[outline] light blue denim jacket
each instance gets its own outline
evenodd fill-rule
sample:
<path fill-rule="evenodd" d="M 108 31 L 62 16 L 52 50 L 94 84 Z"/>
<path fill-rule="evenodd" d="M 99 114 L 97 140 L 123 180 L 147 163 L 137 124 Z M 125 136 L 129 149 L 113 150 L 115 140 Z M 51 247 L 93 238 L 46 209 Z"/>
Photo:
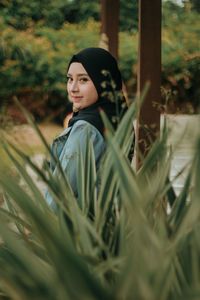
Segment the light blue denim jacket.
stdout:
<path fill-rule="evenodd" d="M 83 120 L 79 120 L 71 127 L 66 128 L 53 142 L 52 147 L 52 152 L 59 160 L 62 168 L 66 174 L 69 182 L 76 197 L 78 195 L 77 186 L 77 181 L 79 176 L 78 172 L 79 152 L 80 150 L 84 158 L 84 154 L 87 148 L 87 144 L 88 138 L 92 143 L 94 151 L 96 167 L 98 170 L 99 163 L 102 156 L 105 150 L 105 141 L 103 137 L 99 131 L 95 127 L 89 123 Z M 48 204 L 52 210 L 56 211 L 56 204 L 53 199 L 50 193 L 47 190 L 45 197 Z M 57 168 L 55 164 L 51 160 L 51 169 L 54 176 L 56 176 L 57 172 Z"/>

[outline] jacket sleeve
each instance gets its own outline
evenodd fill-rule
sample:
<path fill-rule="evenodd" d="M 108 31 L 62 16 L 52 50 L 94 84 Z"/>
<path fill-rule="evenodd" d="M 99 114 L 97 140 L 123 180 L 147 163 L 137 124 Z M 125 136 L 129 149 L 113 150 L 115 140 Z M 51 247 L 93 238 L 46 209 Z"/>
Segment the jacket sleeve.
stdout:
<path fill-rule="evenodd" d="M 86 152 L 88 148 L 87 144 L 89 140 L 92 144 L 94 152 L 96 167 L 97 169 L 101 157 L 105 149 L 105 144 L 104 140 L 102 136 L 96 128 L 90 124 L 84 121 L 79 121 L 73 127 L 60 155 L 60 160 L 62 168 L 65 172 L 67 176 L 69 182 L 76 197 L 78 195 L 77 182 L 79 177 L 78 170 L 78 166 L 80 158 L 81 153 L 83 160 Z"/>
<path fill-rule="evenodd" d="M 67 177 L 68 181 L 71 186 L 75 196 L 78 197 L 78 180 L 80 175 L 78 173 L 78 166 L 80 157 L 80 153 L 84 159 L 85 153 L 88 148 L 88 140 L 90 141 L 93 147 L 95 159 L 96 168 L 98 169 L 99 162 L 105 150 L 105 143 L 104 139 L 98 130 L 92 125 L 85 121 L 79 121 L 74 124 L 65 142 L 62 146 L 62 151 L 60 152 L 59 159 L 61 166 L 65 173 Z M 54 212 L 56 210 L 56 204 L 48 191 L 47 190 L 45 197 L 48 204 Z M 55 176 L 59 176 L 56 166 L 52 174 Z"/>

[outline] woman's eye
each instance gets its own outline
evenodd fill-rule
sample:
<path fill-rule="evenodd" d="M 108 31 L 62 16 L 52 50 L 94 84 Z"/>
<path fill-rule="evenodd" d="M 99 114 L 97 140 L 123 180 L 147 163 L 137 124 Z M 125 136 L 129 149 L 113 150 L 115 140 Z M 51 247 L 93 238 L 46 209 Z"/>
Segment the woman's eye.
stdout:
<path fill-rule="evenodd" d="M 78 80 L 82 83 L 84 83 L 88 81 L 88 78 L 86 77 L 82 77 L 84 78 L 81 78 Z"/>
<path fill-rule="evenodd" d="M 70 82 L 74 81 L 73 80 L 71 77 L 67 77 L 67 83 Z"/>

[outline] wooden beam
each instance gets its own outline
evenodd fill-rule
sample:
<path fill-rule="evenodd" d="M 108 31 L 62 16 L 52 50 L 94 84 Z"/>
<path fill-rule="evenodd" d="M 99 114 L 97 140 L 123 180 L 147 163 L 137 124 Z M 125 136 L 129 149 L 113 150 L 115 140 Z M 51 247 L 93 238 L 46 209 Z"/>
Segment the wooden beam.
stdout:
<path fill-rule="evenodd" d="M 119 0 L 101 0 L 101 33 L 103 37 L 103 38 L 105 42 L 105 37 L 107 38 L 108 46 L 107 48 L 116 59 L 118 58 L 118 41 L 119 21 Z"/>
<path fill-rule="evenodd" d="M 161 0 L 155 0 L 151 1 L 147 0 L 139 0 L 139 56 L 138 79 L 138 94 L 140 95 L 147 81 L 150 81 L 150 88 L 144 102 L 138 117 L 136 128 L 136 141 L 139 148 L 139 152 L 144 156 L 147 154 L 153 142 L 158 135 L 160 128 L 160 117 L 159 106 L 161 95 L 160 91 L 161 81 Z M 139 153 L 137 151 L 136 168 L 140 167 Z"/>

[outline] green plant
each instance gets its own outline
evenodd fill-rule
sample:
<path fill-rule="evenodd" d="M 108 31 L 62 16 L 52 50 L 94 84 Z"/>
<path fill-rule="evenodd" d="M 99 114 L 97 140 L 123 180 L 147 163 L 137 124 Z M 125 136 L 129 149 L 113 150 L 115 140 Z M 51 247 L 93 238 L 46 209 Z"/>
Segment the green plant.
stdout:
<path fill-rule="evenodd" d="M 170 98 L 168 101 L 168 108 L 170 112 L 170 103 L 172 107 L 171 111 L 180 111 L 189 113 L 198 112 L 199 108 L 199 103 L 200 91 L 199 87 L 196 83 L 198 76 L 199 78 L 200 50 L 199 44 L 196 44 L 196 37 L 200 32 L 199 28 L 200 14 L 196 12 L 188 11 L 186 7 L 177 6 L 177 5 L 170 1 L 163 2 L 163 20 L 162 43 L 162 64 L 163 68 L 162 77 L 162 84 L 165 89 L 171 93 Z M 184 1 L 185 5 L 191 1 Z M 191 105 L 188 110 L 187 105 Z"/>
<path fill-rule="evenodd" d="M 100 23 L 88 17 L 93 10 L 98 11 L 98 0 L 88 11 L 88 3 L 77 7 L 77 3 L 82 4 L 83 1 L 49 1 L 40 2 L 35 0 L 28 2 L 23 6 L 19 0 L 14 2 L 5 1 L 2 5 L 3 9 L 0 15 L 0 25 L 2 33 L 0 41 L 0 96 L 6 102 L 12 102 L 13 96 L 17 96 L 25 107 L 31 111 L 39 121 L 49 117 L 61 123 L 67 110 L 71 110 L 67 107 L 66 82 L 66 66 L 72 55 L 85 47 L 98 46 L 100 38 Z M 162 85 L 165 91 L 163 95 L 163 104 L 168 104 L 168 112 L 178 111 L 177 106 L 181 112 L 198 112 L 200 92 L 199 85 L 199 33 L 199 26 L 200 14 L 194 11 L 189 11 L 185 8 L 169 1 L 163 1 L 162 52 Z M 126 17 L 124 25 L 129 31 L 121 31 L 119 35 L 119 63 L 129 95 L 132 99 L 136 93 L 138 49 L 138 34 L 134 28 L 134 12 L 137 6 L 137 1 L 131 4 L 123 0 L 121 8 L 121 15 Z M 69 14 L 79 21 L 84 21 L 77 24 L 64 22 L 59 23 Z M 82 10 L 81 14 L 77 15 L 78 8 Z M 87 19 L 82 19 L 83 14 L 87 15 Z M 128 9 L 131 19 L 126 15 Z M 19 31 L 18 25 L 22 27 Z M 53 26 L 48 26 L 49 22 Z"/>
<path fill-rule="evenodd" d="M 99 174 L 96 174 L 92 148 L 88 142 L 88 150 L 85 158 L 80 157 L 79 200 L 75 199 L 61 168 L 59 178 L 53 178 L 47 168 L 41 169 L 36 166 L 27 155 L 11 144 L 3 144 L 16 168 L 27 184 L 26 190 L 18 185 L 13 178 L 0 171 L 0 182 L 8 209 L 0 208 L 0 235 L 2 239 L 0 250 L 0 287 L 2 294 L 14 299 L 106 299 L 113 300 L 140 299 L 157 300 L 198 299 L 200 295 L 200 245 L 199 241 L 200 209 L 199 201 L 200 193 L 199 182 L 200 158 L 200 139 L 196 139 L 196 148 L 190 170 L 181 194 L 176 197 L 169 179 L 171 156 L 166 146 L 166 141 L 168 134 L 166 130 L 153 146 L 150 152 L 143 162 L 142 168 L 136 173 L 127 159 L 132 129 L 132 121 L 137 112 L 138 101 L 132 104 L 115 134 L 106 118 L 102 115 L 107 128 L 106 132 L 108 147 L 100 171 L 101 184 L 97 195 L 96 184 Z M 57 214 L 53 213 L 47 205 L 42 194 L 26 171 L 24 163 L 29 165 L 45 183 L 53 195 L 58 207 Z M 171 206 L 170 213 L 165 212 L 167 203 Z M 34 127 L 48 149 L 45 141 L 36 127 Z M 20 160 L 16 159 L 18 153 Z"/>

